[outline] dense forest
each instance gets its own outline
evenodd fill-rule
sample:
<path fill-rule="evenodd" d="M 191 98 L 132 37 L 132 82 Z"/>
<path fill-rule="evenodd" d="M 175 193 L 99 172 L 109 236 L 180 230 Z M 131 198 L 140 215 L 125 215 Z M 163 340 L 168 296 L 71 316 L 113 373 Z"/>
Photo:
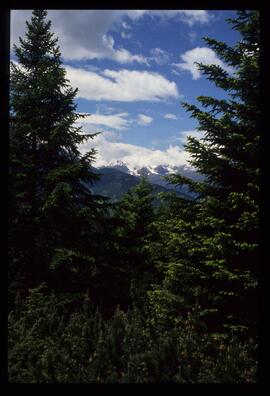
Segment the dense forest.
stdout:
<path fill-rule="evenodd" d="M 192 159 L 192 166 L 205 177 L 198 182 L 177 174 L 169 176 L 170 183 L 188 186 L 195 198 L 190 200 L 171 192 L 161 192 L 157 197 L 146 177 L 142 176 L 139 184 L 133 187 L 117 203 L 88 189 L 100 178 L 93 170 L 96 152 L 94 148 L 84 155 L 77 149 L 81 143 L 95 138 L 96 134 L 86 134 L 76 122 L 80 116 L 76 111 L 75 97 L 78 91 L 71 87 L 62 64 L 60 49 L 45 10 L 34 10 L 24 38 L 20 38 L 20 46 L 14 46 L 17 62 L 11 62 L 10 95 L 9 239 L 8 364 L 9 382 L 16 383 L 256 383 L 258 354 L 257 307 L 257 282 L 259 258 L 258 223 L 259 213 L 259 13 L 255 11 L 238 11 L 236 19 L 227 20 L 242 36 L 233 48 L 212 38 L 204 38 L 206 44 L 235 72 L 231 75 L 220 66 L 199 64 L 200 71 L 226 94 L 227 100 L 202 95 L 197 98 L 198 105 L 181 103 L 190 115 L 198 121 L 198 129 L 205 132 L 202 140 L 190 137 L 185 147 Z"/>

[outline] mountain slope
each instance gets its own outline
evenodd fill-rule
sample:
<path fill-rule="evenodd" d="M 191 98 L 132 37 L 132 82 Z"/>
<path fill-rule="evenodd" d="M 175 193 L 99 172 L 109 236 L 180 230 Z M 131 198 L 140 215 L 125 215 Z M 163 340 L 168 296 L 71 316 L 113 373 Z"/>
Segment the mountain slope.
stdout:
<path fill-rule="evenodd" d="M 161 186 L 167 190 L 174 190 L 179 194 L 188 198 L 194 198 L 195 194 L 190 192 L 187 186 L 185 185 L 176 186 L 169 183 L 164 177 L 174 173 L 193 179 L 193 180 L 198 181 L 203 180 L 203 176 L 187 165 L 175 166 L 166 165 L 137 167 L 129 163 L 119 160 L 116 161 L 113 161 L 106 166 L 99 169 L 103 172 L 107 169 L 112 169 L 120 171 L 126 174 L 138 177 L 144 174 L 147 176 L 149 182 L 152 184 Z"/>
<path fill-rule="evenodd" d="M 90 187 L 94 194 L 102 195 L 109 197 L 112 201 L 116 201 L 120 200 L 125 193 L 132 187 L 139 183 L 140 177 L 126 173 L 120 170 L 114 168 L 106 167 L 102 167 L 104 168 L 94 169 L 95 172 L 101 175 L 100 180 Z M 149 180 L 153 186 L 153 191 L 154 195 L 161 192 L 166 192 L 174 190 L 173 188 L 169 189 L 157 184 L 152 183 L 151 180 Z M 178 192 L 178 194 L 186 198 L 191 198 L 188 195 Z"/>

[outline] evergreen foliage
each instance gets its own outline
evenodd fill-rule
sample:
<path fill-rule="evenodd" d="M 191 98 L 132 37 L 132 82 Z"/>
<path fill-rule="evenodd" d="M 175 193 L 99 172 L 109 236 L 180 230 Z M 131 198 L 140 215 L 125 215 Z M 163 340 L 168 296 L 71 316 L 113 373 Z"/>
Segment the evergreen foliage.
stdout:
<path fill-rule="evenodd" d="M 257 381 L 256 297 L 258 264 L 259 133 L 259 15 L 257 11 L 239 11 L 236 19 L 228 21 L 242 34 L 242 39 L 232 48 L 213 39 L 205 38 L 207 43 L 233 70 L 232 74 L 215 65 L 198 65 L 203 74 L 226 92 L 223 100 L 200 95 L 198 106 L 182 104 L 199 123 L 198 129 L 205 132 L 203 140 L 190 138 L 185 148 L 191 155 L 191 163 L 203 177 L 194 181 L 180 175 L 173 175 L 168 179 L 175 184 L 186 184 L 194 194 L 194 199 L 187 199 L 172 192 L 156 194 L 145 176 L 116 203 L 91 192 L 91 186 L 99 177 L 93 170 L 95 149 L 82 156 L 78 145 L 97 134 L 85 135 L 76 122 L 81 115 L 77 114 L 74 101 L 77 90 L 70 87 L 61 62 L 60 50 L 44 10 L 34 10 L 31 21 L 27 23 L 26 37 L 15 50 L 18 61 L 11 64 L 10 131 L 9 309 L 8 366 L 10 383 L 253 383 Z"/>
<path fill-rule="evenodd" d="M 170 181 L 176 184 L 186 183 L 198 196 L 196 203 L 189 203 L 186 210 L 181 203 L 175 217 L 167 221 L 169 228 L 168 232 L 160 223 L 161 232 L 165 234 L 165 246 L 168 246 L 167 264 L 163 266 L 164 278 L 163 286 L 156 293 L 168 296 L 164 303 L 168 305 L 170 299 L 189 305 L 184 296 L 186 289 L 198 291 L 198 299 L 202 306 L 202 312 L 211 313 L 208 323 L 221 331 L 226 326 L 241 330 L 245 329 L 256 332 L 256 316 L 257 312 L 256 295 L 259 256 L 258 247 L 259 153 L 259 28 L 259 13 L 254 11 L 239 11 L 237 19 L 229 21 L 242 35 L 242 40 L 232 48 L 213 39 L 205 38 L 207 43 L 221 59 L 234 69 L 231 75 L 219 66 L 198 64 L 200 70 L 219 87 L 227 92 L 226 98 L 221 100 L 205 96 L 197 98 L 203 108 L 185 103 L 183 105 L 199 123 L 198 130 L 204 131 L 204 137 L 200 140 L 190 136 L 185 149 L 191 154 L 191 164 L 204 176 L 204 180 L 197 182 L 178 175 L 170 176 Z M 173 304 L 176 310 L 181 311 L 181 305 Z"/>
<path fill-rule="evenodd" d="M 142 304 L 145 302 L 146 292 L 149 288 L 150 284 L 155 278 L 155 269 L 152 262 L 152 258 L 150 252 L 151 246 L 155 240 L 155 236 L 154 221 L 156 217 L 154 205 L 154 201 L 153 188 L 147 180 L 146 176 L 141 176 L 139 184 L 130 189 L 117 206 L 116 215 L 123 221 L 122 225 L 119 229 L 119 240 L 120 254 L 125 263 L 125 268 L 128 273 L 131 297 L 136 304 Z"/>
<path fill-rule="evenodd" d="M 31 23 L 27 22 L 26 39 L 20 39 L 20 47 L 15 47 L 15 52 L 19 63 L 11 63 L 10 126 L 10 222 L 9 226 L 11 291 L 18 286 L 26 288 L 35 286 L 43 281 L 52 282 L 55 288 L 63 287 L 71 291 L 76 283 L 76 278 L 90 278 L 96 260 L 95 256 L 99 249 L 98 238 L 103 228 L 99 218 L 103 209 L 101 200 L 92 195 L 86 185 L 97 180 L 97 175 L 91 172 L 91 166 L 96 151 L 92 150 L 84 155 L 80 154 L 77 146 L 89 138 L 94 138 L 95 134 L 85 136 L 75 122 L 80 116 L 76 111 L 74 101 L 77 91 L 71 88 L 65 76 L 65 70 L 61 64 L 60 51 L 57 42 L 50 30 L 51 23 L 45 21 L 46 12 L 42 10 L 34 10 Z M 65 277 L 65 285 L 61 281 Z"/>
<path fill-rule="evenodd" d="M 241 343 L 233 337 L 222 337 L 217 334 L 199 334 L 196 330 L 196 311 L 191 312 L 187 319 L 166 331 L 162 331 L 157 327 L 153 316 L 146 310 L 133 309 L 126 312 L 117 309 L 110 320 L 105 320 L 94 308 L 87 294 L 81 306 L 76 312 L 67 314 L 65 308 L 68 302 L 53 294 L 43 295 L 44 284 L 40 287 L 32 290 L 28 298 L 22 301 L 18 295 L 15 310 L 9 314 L 9 382 L 14 383 L 211 383 L 256 383 L 257 368 L 256 345 L 252 339 Z"/>

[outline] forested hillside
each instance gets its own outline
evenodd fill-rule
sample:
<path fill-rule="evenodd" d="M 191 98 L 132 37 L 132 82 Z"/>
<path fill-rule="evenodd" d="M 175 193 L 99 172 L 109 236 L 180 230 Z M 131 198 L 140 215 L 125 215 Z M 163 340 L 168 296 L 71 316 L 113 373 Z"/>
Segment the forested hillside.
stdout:
<path fill-rule="evenodd" d="M 219 65 L 199 65 L 200 72 L 226 93 L 227 100 L 201 95 L 197 105 L 181 103 L 197 123 L 204 136 L 200 141 L 191 136 L 185 148 L 190 155 L 193 167 L 204 177 L 197 181 L 175 174 L 167 178 L 174 185 L 187 185 L 196 198 L 192 200 L 165 190 L 159 194 L 143 175 L 117 202 L 88 187 L 96 184 L 99 178 L 94 169 L 96 152 L 93 148 L 83 155 L 78 148 L 81 143 L 96 138 L 96 134 L 88 134 L 75 122 L 83 115 L 77 113 L 75 101 L 77 90 L 71 87 L 61 60 L 61 52 L 45 10 L 34 10 L 25 36 L 15 48 L 17 62 L 11 62 L 10 98 L 9 255 L 9 276 L 8 361 L 9 383 L 257 383 L 257 292 L 259 256 L 258 224 L 259 212 L 259 144 L 260 138 L 259 115 L 259 13 L 255 11 L 239 11 L 236 18 L 226 21 L 242 35 L 234 48 L 212 38 L 204 38 L 206 43 L 234 72 L 230 74 Z"/>
<path fill-rule="evenodd" d="M 98 169 L 93 169 L 100 177 L 98 181 L 90 186 L 90 188 L 94 194 L 98 194 L 110 198 L 111 201 L 116 202 L 122 199 L 123 195 L 128 192 L 129 189 L 138 185 L 140 181 L 140 177 L 126 173 L 110 167 L 102 167 Z M 170 186 L 164 187 L 158 184 L 151 183 L 148 177 L 146 177 L 153 187 L 154 201 L 155 204 L 160 204 L 160 199 L 158 198 L 158 194 L 164 192 L 168 192 L 175 191 L 175 189 L 170 189 Z M 192 195 L 176 190 L 179 196 L 185 197 L 187 199 L 192 199 Z"/>

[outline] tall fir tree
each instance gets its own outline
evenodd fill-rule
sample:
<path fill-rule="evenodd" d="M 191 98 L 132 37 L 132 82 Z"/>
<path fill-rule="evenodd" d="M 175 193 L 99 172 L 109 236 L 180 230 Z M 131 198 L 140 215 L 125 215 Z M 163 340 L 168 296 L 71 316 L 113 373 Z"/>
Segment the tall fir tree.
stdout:
<path fill-rule="evenodd" d="M 93 139 L 96 134 L 84 135 L 76 122 L 81 115 L 76 112 L 75 98 L 77 90 L 70 87 L 62 61 L 57 39 L 51 31 L 51 21 L 46 21 L 47 11 L 34 9 L 31 21 L 27 23 L 27 30 L 25 39 L 20 38 L 20 47 L 13 46 L 18 62 L 11 62 L 10 119 L 10 207 L 9 242 L 11 288 L 22 287 L 27 289 L 44 281 L 51 282 L 53 286 L 65 289 L 78 278 L 88 282 L 95 268 L 101 237 L 104 227 L 102 218 L 103 202 L 89 191 L 89 187 L 98 177 L 90 170 L 95 156 L 95 149 L 91 150 L 84 155 L 80 153 L 78 146 L 89 138 Z"/>
<path fill-rule="evenodd" d="M 155 277 L 155 272 L 150 251 L 151 245 L 155 241 L 156 235 L 154 224 L 156 217 L 156 211 L 153 203 L 155 198 L 153 192 L 153 188 L 148 181 L 146 176 L 142 174 L 139 184 L 131 188 L 123 197 L 121 201 L 118 205 L 117 212 L 118 217 L 123 220 L 123 225 L 119 227 L 119 242 L 122 265 L 127 273 L 127 277 L 130 287 L 130 291 L 133 301 L 137 304 L 143 304 L 146 300 L 146 293 L 151 283 Z"/>
<path fill-rule="evenodd" d="M 169 297 L 174 308 L 182 306 L 177 303 L 181 295 L 181 286 L 185 278 L 185 291 L 188 284 L 191 292 L 193 286 L 198 292 L 196 299 L 201 305 L 202 313 L 212 312 L 212 321 L 208 318 L 208 323 L 214 329 L 223 330 L 225 325 L 231 329 L 246 329 L 256 332 L 257 301 L 256 296 L 259 259 L 258 221 L 259 201 L 259 143 L 260 139 L 259 108 L 259 56 L 260 40 L 258 11 L 239 11 L 236 18 L 228 20 L 241 35 L 241 40 L 233 47 L 213 39 L 205 38 L 207 43 L 225 63 L 231 67 L 233 72 L 229 73 L 220 66 L 198 64 L 199 69 L 211 82 L 228 93 L 223 100 L 207 96 L 198 97 L 201 107 L 184 103 L 183 105 L 199 123 L 198 130 L 203 131 L 204 137 L 200 140 L 190 136 L 186 148 L 191 157 L 191 163 L 204 177 L 203 181 L 197 182 L 178 175 L 171 176 L 170 181 L 176 184 L 187 184 L 198 196 L 189 220 L 179 211 L 178 219 L 171 221 L 171 242 L 174 258 L 164 269 L 164 278 L 163 287 L 155 291 L 154 295 L 163 296 L 163 307 Z"/>

